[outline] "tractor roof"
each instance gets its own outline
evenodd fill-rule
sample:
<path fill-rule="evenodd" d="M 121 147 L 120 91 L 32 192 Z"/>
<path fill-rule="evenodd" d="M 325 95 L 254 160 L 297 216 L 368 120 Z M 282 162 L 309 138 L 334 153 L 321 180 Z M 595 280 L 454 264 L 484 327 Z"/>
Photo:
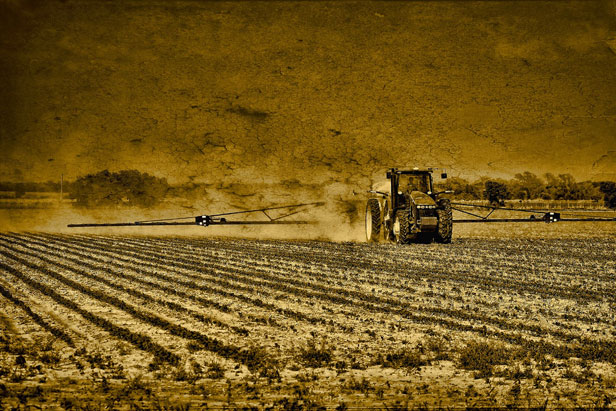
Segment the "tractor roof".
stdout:
<path fill-rule="evenodd" d="M 400 174 L 410 175 L 415 174 L 430 174 L 433 172 L 433 168 L 418 168 L 416 167 L 412 169 L 402 170 L 395 168 L 390 169 L 389 172 Z"/>

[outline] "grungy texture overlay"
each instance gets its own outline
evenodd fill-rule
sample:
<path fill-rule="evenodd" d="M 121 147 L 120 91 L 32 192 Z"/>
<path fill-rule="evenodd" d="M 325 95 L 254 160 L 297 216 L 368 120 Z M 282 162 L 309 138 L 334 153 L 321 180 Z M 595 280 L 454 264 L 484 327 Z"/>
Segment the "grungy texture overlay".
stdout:
<path fill-rule="evenodd" d="M 0 176 L 4 179 L 59 180 L 101 170 L 139 169 L 175 182 L 209 182 L 224 192 L 238 183 L 285 185 L 302 184 L 341 184 L 350 189 L 363 190 L 389 166 L 443 166 L 459 177 L 508 176 L 520 171 L 570 173 L 579 179 L 613 179 L 616 175 L 616 3 L 612 1 L 508 1 L 316 2 L 304 1 L 226 2 L 133 0 L 124 2 L 71 0 L 62 1 L 2 0 L 1 7 Z"/>

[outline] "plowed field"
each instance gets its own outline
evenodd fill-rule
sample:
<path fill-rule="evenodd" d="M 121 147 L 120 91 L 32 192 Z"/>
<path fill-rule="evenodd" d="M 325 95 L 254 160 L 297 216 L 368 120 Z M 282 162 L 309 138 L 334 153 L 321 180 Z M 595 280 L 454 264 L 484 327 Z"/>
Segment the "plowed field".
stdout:
<path fill-rule="evenodd" d="M 455 239 L 451 245 L 421 244 L 406 246 L 380 244 L 43 234 L 0 234 L 0 401 L 5 405 L 71 406 L 76 408 L 103 404 L 118 408 L 178 406 L 309 408 L 348 406 L 400 407 L 435 406 L 605 406 L 616 400 L 616 251 L 613 238 L 559 239 Z"/>

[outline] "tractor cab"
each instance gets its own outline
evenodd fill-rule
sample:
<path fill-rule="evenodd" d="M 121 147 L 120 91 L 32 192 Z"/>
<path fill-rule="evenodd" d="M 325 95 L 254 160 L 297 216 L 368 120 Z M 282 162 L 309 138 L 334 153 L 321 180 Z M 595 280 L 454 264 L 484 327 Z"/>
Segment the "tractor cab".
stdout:
<path fill-rule="evenodd" d="M 400 170 L 393 168 L 387 171 L 387 177 L 390 182 L 390 187 L 392 211 L 396 211 L 402 208 L 407 208 L 419 205 L 433 205 L 435 200 L 433 192 L 432 169 L 423 169 L 415 168 L 411 170 Z"/>
<path fill-rule="evenodd" d="M 423 193 L 432 193 L 432 181 L 430 173 L 422 173 L 420 174 L 404 174 L 400 175 L 399 188 L 402 191 L 411 192 L 415 191 L 419 191 Z"/>

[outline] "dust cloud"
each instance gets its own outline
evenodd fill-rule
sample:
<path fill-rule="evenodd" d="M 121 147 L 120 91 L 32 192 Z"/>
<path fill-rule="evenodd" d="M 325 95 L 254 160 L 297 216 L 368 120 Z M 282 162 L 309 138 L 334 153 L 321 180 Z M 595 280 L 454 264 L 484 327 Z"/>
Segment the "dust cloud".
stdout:
<path fill-rule="evenodd" d="M 123 208 L 108 208 L 88 209 L 73 207 L 66 204 L 55 208 L 39 209 L 0 209 L 0 232 L 12 231 L 16 232 L 33 231 L 73 234 L 129 235 L 146 236 L 182 236 L 269 239 L 338 241 L 360 241 L 364 240 L 363 215 L 363 200 L 353 199 L 348 202 L 336 200 L 315 206 L 302 207 L 300 212 L 284 219 L 284 221 L 301 221 L 307 224 L 248 225 L 242 226 L 231 225 L 202 227 L 198 226 L 146 226 L 108 227 L 67 227 L 68 224 L 128 223 L 146 220 L 174 218 L 186 218 L 178 221 L 187 222 L 195 221 L 191 217 L 206 214 L 214 214 L 274 206 L 307 203 L 319 201 L 313 197 L 297 198 L 290 202 L 282 203 L 269 203 L 243 202 L 239 208 L 237 200 L 218 193 L 216 202 L 196 204 L 188 207 L 184 204 L 178 208 L 172 204 L 149 209 Z M 267 217 L 261 212 L 228 216 L 228 221 L 268 221 Z M 296 209 L 268 211 L 273 219 Z"/>

